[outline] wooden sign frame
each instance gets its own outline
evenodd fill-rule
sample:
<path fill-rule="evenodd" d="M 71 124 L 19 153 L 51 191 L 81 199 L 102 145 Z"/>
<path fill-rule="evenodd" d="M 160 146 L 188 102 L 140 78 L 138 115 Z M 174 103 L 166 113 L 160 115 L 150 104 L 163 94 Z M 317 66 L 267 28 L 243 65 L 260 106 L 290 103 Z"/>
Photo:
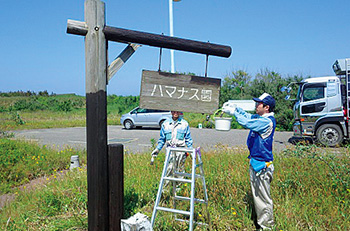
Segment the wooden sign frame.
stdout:
<path fill-rule="evenodd" d="M 140 108 L 180 111 L 189 112 L 213 114 L 218 108 L 221 83 L 221 79 L 217 78 L 202 77 L 198 76 L 181 74 L 176 74 L 165 72 L 143 70 L 142 77 L 140 95 Z"/>

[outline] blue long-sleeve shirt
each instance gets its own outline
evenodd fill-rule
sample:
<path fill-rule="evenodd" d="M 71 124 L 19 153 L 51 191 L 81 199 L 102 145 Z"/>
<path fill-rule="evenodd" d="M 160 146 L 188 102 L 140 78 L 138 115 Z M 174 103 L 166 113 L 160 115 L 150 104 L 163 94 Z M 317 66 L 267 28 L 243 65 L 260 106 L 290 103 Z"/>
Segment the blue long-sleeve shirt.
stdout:
<path fill-rule="evenodd" d="M 271 113 L 266 113 L 262 116 L 255 114 L 253 115 L 244 111 L 244 110 L 240 108 L 236 108 L 234 115 L 238 123 L 244 127 L 250 129 L 250 132 L 247 141 L 247 145 L 250 152 L 249 158 L 253 157 L 258 160 L 268 162 L 273 160 L 272 148 L 274 131 L 275 131 L 276 123 L 273 112 Z"/>
<path fill-rule="evenodd" d="M 168 146 L 181 147 L 185 147 L 185 144 L 188 148 L 192 148 L 193 141 L 191 135 L 189 127 L 188 122 L 182 118 L 180 118 L 176 121 L 175 121 L 171 119 L 165 121 L 162 125 L 160 132 L 160 137 L 158 141 L 157 149 L 160 150 L 162 149 L 164 145 Z"/>

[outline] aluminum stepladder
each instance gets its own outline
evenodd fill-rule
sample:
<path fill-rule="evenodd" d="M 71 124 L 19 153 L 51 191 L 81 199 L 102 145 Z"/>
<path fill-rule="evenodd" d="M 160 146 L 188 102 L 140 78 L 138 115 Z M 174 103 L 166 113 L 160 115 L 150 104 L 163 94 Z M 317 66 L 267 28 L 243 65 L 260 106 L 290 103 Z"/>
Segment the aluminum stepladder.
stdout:
<path fill-rule="evenodd" d="M 178 219 L 176 218 L 176 214 L 180 214 L 184 215 L 189 216 L 189 225 L 189 230 L 192 231 L 194 223 L 201 225 L 208 225 L 210 222 L 208 206 L 208 198 L 205 180 L 203 167 L 203 163 L 201 157 L 200 148 L 193 149 L 183 148 L 178 148 L 168 147 L 166 150 L 166 155 L 162 174 L 159 186 L 155 204 L 152 215 L 151 221 L 152 227 L 154 226 L 157 210 L 175 213 L 175 220 L 182 221 L 188 221 L 188 220 Z M 171 155 L 174 155 L 173 161 L 175 162 L 175 152 L 186 152 L 190 154 L 192 158 L 192 162 L 191 173 L 178 172 L 176 168 L 174 172 L 173 172 L 171 177 L 166 176 L 168 166 L 171 159 Z M 163 187 L 166 180 L 170 182 L 171 180 L 173 183 L 173 191 L 172 189 L 174 204 L 174 208 L 160 207 L 159 204 L 163 191 Z M 208 224 L 203 223 L 199 222 L 194 222 L 194 215 L 195 203 L 202 203 L 206 205 Z M 175 186 L 175 182 L 187 183 L 191 184 L 191 192 L 190 197 L 177 196 Z M 201 178 L 203 185 L 204 199 L 199 199 L 195 198 L 195 186 L 196 178 Z M 190 211 L 180 210 L 175 208 L 176 204 L 176 200 L 190 201 Z M 200 174 L 196 174 L 196 169 L 199 168 Z M 191 179 L 186 179 L 186 177 L 189 178 Z M 185 178 L 178 178 L 183 177 Z"/>

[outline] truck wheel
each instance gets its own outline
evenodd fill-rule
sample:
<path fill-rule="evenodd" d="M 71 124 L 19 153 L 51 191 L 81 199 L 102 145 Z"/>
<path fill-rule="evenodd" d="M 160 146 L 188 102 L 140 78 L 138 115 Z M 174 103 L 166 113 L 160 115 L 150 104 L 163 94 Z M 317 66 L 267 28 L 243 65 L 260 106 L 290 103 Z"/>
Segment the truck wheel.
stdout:
<path fill-rule="evenodd" d="M 317 131 L 316 134 L 317 141 L 323 145 L 331 147 L 334 147 L 342 143 L 343 139 L 343 134 L 341 129 L 338 125 L 332 124 L 324 124 L 320 126 Z"/>

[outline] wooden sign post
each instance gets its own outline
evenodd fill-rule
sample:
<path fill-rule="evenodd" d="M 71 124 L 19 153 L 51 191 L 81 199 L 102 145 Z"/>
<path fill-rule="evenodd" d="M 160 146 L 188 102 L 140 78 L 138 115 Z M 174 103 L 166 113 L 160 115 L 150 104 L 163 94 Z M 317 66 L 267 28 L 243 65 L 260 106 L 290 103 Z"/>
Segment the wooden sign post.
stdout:
<path fill-rule="evenodd" d="M 107 71 L 115 72 L 132 54 L 136 48 L 135 46 L 125 51 L 120 57 L 121 61 L 112 65 L 112 67 L 107 67 L 107 40 L 112 41 L 126 43 L 134 43 L 152 46 L 225 57 L 229 57 L 231 53 L 231 48 L 227 46 L 172 37 L 106 26 L 105 23 L 105 4 L 99 0 L 85 0 L 85 22 L 70 20 L 67 23 L 67 33 L 85 36 L 86 96 L 87 156 L 88 209 L 88 229 L 97 231 L 104 230 L 120 230 L 120 220 L 123 215 L 123 145 L 107 145 L 107 99 L 106 89 L 107 81 L 111 78 Z M 203 97 L 198 94 L 192 97 Z"/>
<path fill-rule="evenodd" d="M 105 4 L 100 1 L 87 0 L 85 3 L 85 20 L 86 24 L 89 29 L 85 37 L 85 63 L 86 85 L 86 110 L 87 144 L 87 162 L 88 202 L 88 222 L 89 230 L 108 230 L 109 224 L 109 199 L 108 176 L 107 127 L 106 81 L 107 79 L 107 52 L 106 47 L 107 43 L 103 31 L 105 24 Z"/>
<path fill-rule="evenodd" d="M 221 79 L 179 74 L 175 74 L 164 72 L 148 71 L 144 70 L 142 76 L 140 98 L 140 107 L 143 108 L 191 112 L 200 113 L 207 113 L 212 114 L 218 109 Z"/>

